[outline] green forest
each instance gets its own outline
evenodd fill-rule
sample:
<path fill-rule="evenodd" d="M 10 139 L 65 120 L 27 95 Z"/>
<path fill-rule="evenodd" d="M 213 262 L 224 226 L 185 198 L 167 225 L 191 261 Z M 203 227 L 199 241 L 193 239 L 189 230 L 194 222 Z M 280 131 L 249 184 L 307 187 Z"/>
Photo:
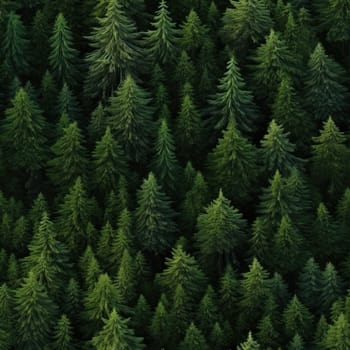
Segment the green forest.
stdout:
<path fill-rule="evenodd" d="M 350 350 L 350 0 L 0 0 L 0 350 Z"/>

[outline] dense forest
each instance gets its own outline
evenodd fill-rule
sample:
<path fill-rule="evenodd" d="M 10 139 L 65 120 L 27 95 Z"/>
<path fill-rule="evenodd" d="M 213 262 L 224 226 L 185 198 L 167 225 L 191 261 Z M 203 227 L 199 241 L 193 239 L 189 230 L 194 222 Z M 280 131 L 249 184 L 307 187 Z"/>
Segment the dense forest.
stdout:
<path fill-rule="evenodd" d="M 0 0 L 0 350 L 301 350 L 305 349 L 350 350 L 350 30 L 350 0 Z"/>

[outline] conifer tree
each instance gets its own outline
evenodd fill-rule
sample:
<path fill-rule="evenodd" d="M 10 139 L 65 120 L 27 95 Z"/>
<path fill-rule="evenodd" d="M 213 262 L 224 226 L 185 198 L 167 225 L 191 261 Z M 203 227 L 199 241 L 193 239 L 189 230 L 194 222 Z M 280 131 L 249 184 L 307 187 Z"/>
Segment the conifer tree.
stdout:
<path fill-rule="evenodd" d="M 216 303 L 217 297 L 214 290 L 211 285 L 209 285 L 206 292 L 200 302 L 197 313 L 197 317 L 199 329 L 206 335 L 209 335 L 215 324 L 219 318 L 219 312 L 218 307 Z"/>
<path fill-rule="evenodd" d="M 233 262 L 235 258 L 235 251 L 243 239 L 246 227 L 246 222 L 241 213 L 236 208 L 232 207 L 229 200 L 223 195 L 221 190 L 217 199 L 215 200 L 206 208 L 204 213 L 199 215 L 197 225 L 198 231 L 195 237 L 200 251 L 200 256 L 204 264 L 220 271 L 228 264 Z"/>
<path fill-rule="evenodd" d="M 57 104 L 57 97 L 58 93 L 56 83 L 53 77 L 49 71 L 47 70 L 44 74 L 44 75 L 41 82 L 41 88 L 40 92 L 41 92 L 40 104 L 42 107 L 45 114 L 46 115 L 52 119 L 56 116 L 56 110 L 51 106 L 56 106 Z"/>
<path fill-rule="evenodd" d="M 258 342 L 255 341 L 253 337 L 251 332 L 249 332 L 247 340 L 243 343 L 238 346 L 237 349 L 238 350 L 260 350 L 260 346 Z"/>
<path fill-rule="evenodd" d="M 284 132 L 283 127 L 278 124 L 273 119 L 270 123 L 266 134 L 261 142 L 262 149 L 261 153 L 265 170 L 269 175 L 275 174 L 276 170 L 279 170 L 282 175 L 285 176 L 289 174 L 292 168 L 300 162 L 298 158 L 293 155 L 293 153 L 295 150 L 295 145 L 290 142 L 288 138 L 290 132 Z"/>
<path fill-rule="evenodd" d="M 293 338 L 289 344 L 288 349 L 289 350 L 304 350 L 304 342 L 302 338 L 301 338 L 299 334 L 296 334 Z"/>
<path fill-rule="evenodd" d="M 295 58 L 290 52 L 285 42 L 275 30 L 271 30 L 270 34 L 266 38 L 266 42 L 259 47 L 253 60 L 255 64 L 253 68 L 253 78 L 256 88 L 256 90 L 261 98 L 267 97 L 270 101 L 274 99 L 281 81 L 284 76 L 290 76 L 294 81 L 300 74 L 299 68 L 296 64 Z"/>
<path fill-rule="evenodd" d="M 297 333 L 298 334 L 306 337 L 310 334 L 312 323 L 312 316 L 308 309 L 301 303 L 295 294 L 284 311 L 283 315 L 285 330 L 286 334 L 291 337 Z"/>
<path fill-rule="evenodd" d="M 29 66 L 27 56 L 27 51 L 29 43 L 26 37 L 26 30 L 24 26 L 20 16 L 11 10 L 8 16 L 6 29 L 3 37 L 2 48 L 3 59 L 4 69 L 7 71 L 6 74 L 15 75 L 19 73 L 24 73 L 28 70 Z"/>
<path fill-rule="evenodd" d="M 107 193 L 112 190 L 117 190 L 119 176 L 122 175 L 122 176 L 126 175 L 126 164 L 123 152 L 120 146 L 113 136 L 110 127 L 107 127 L 104 135 L 101 140 L 97 142 L 93 154 L 95 169 L 95 177 L 97 185 Z"/>
<path fill-rule="evenodd" d="M 107 121 L 106 110 L 102 103 L 100 102 L 93 112 L 92 112 L 88 127 L 88 129 L 89 135 L 91 140 L 96 141 L 100 140 L 104 135 L 106 129 Z"/>
<path fill-rule="evenodd" d="M 109 0 L 107 6 L 105 15 L 98 20 L 98 26 L 89 37 L 93 51 L 87 55 L 86 60 L 89 66 L 89 69 L 86 81 L 86 90 L 88 94 L 94 97 L 101 94 L 105 98 L 111 95 L 118 83 L 123 80 L 127 73 L 131 73 L 135 69 L 136 61 L 140 54 L 138 46 L 138 36 L 135 25 L 125 14 L 121 1 Z"/>
<path fill-rule="evenodd" d="M 149 326 L 150 321 L 152 314 L 151 308 L 144 296 L 141 294 L 138 299 L 136 304 L 134 308 L 134 314 L 132 318 L 132 324 L 134 328 L 137 335 L 141 335 L 144 336 L 148 334 Z"/>
<path fill-rule="evenodd" d="M 66 82 L 64 82 L 63 86 L 58 96 L 57 111 L 59 116 L 60 115 L 65 114 L 71 118 L 77 120 L 80 114 L 80 109 L 79 104 L 74 94 Z"/>
<path fill-rule="evenodd" d="M 241 0 L 237 1 L 229 1 L 234 8 L 227 8 L 223 17 L 223 30 L 222 30 L 225 41 L 238 50 L 246 49 L 252 44 L 256 45 L 269 33 L 273 23 L 271 18 L 269 9 L 265 1 L 255 0 Z"/>
<path fill-rule="evenodd" d="M 176 158 L 175 151 L 175 146 L 171 130 L 168 126 L 166 119 L 163 119 L 160 124 L 156 141 L 155 146 L 155 154 L 153 164 L 153 169 L 155 174 L 163 189 L 168 192 L 173 193 L 175 189 L 175 181 L 179 174 L 180 169 Z"/>
<path fill-rule="evenodd" d="M 41 168 L 45 155 L 45 150 L 44 146 L 46 141 L 45 132 L 46 124 L 40 110 L 34 102 L 30 98 L 22 87 L 13 99 L 9 108 L 5 112 L 5 118 L 2 124 L 2 139 L 5 150 L 5 154 L 9 159 L 9 161 L 14 163 L 14 166 L 18 167 L 27 171 L 33 171 Z"/>
<path fill-rule="evenodd" d="M 308 64 L 308 69 L 305 76 L 305 97 L 307 106 L 314 119 L 320 121 L 326 121 L 329 116 L 340 117 L 349 103 L 347 103 L 349 93 L 344 84 L 344 79 L 345 73 L 343 68 L 335 61 L 327 55 L 321 43 L 319 43 L 311 55 Z"/>
<path fill-rule="evenodd" d="M 228 320 L 235 313 L 239 297 L 239 287 L 240 287 L 238 278 L 235 273 L 231 265 L 228 265 L 220 280 L 219 297 L 219 305 L 222 309 L 223 314 L 224 314 Z"/>
<path fill-rule="evenodd" d="M 169 314 L 163 302 L 160 300 L 154 312 L 153 316 L 151 320 L 150 329 L 150 333 L 152 337 L 155 344 L 159 347 L 166 346 L 168 342 L 170 334 L 170 321 Z"/>
<path fill-rule="evenodd" d="M 153 132 L 153 124 L 151 119 L 152 111 L 149 105 L 150 99 L 148 93 L 136 83 L 134 79 L 128 74 L 126 79 L 122 82 L 115 94 L 110 101 L 110 106 L 109 110 L 110 116 L 108 123 L 115 134 L 118 140 L 124 147 L 127 157 L 131 160 L 138 162 L 143 161 L 147 154 L 147 150 L 150 145 Z"/>
<path fill-rule="evenodd" d="M 265 348 L 271 347 L 272 348 L 277 346 L 279 335 L 277 331 L 276 331 L 270 315 L 267 316 L 263 317 L 259 322 L 257 327 L 258 327 L 257 339 L 259 343 L 260 344 Z"/>
<path fill-rule="evenodd" d="M 16 290 L 15 299 L 16 324 L 17 332 L 16 343 L 19 348 L 31 350 L 36 350 L 44 347 L 49 343 L 50 335 L 54 325 L 56 310 L 56 306 L 48 296 L 43 284 L 38 281 L 37 277 L 33 272 L 29 272 L 29 274 L 24 280 L 21 286 Z"/>
<path fill-rule="evenodd" d="M 87 158 L 87 151 L 84 145 L 84 140 L 81 129 L 78 126 L 77 122 L 72 122 L 68 127 L 63 129 L 63 134 L 52 147 L 52 150 L 54 157 L 49 160 L 47 164 L 48 166 L 48 174 L 54 185 L 61 186 L 62 189 L 66 189 L 73 185 L 79 175 L 85 178 L 87 171 L 87 167 L 88 163 Z"/>
<path fill-rule="evenodd" d="M 112 244 L 115 237 L 115 232 L 111 224 L 110 224 L 108 220 L 105 225 L 102 227 L 100 235 L 98 240 L 97 251 L 97 256 L 99 257 L 100 261 L 104 263 L 104 266 L 108 266 L 110 265 L 110 261 L 112 254 Z"/>
<path fill-rule="evenodd" d="M 234 56 L 232 55 L 227 64 L 226 71 L 217 88 L 217 93 L 211 101 L 215 115 L 215 128 L 222 130 L 226 128 L 230 122 L 234 121 L 237 127 L 240 130 L 244 132 L 251 132 L 253 128 L 253 123 L 257 116 L 257 108 L 254 102 L 252 93 L 247 88 L 244 80 L 242 76 L 237 62 Z"/>
<path fill-rule="evenodd" d="M 347 349 L 350 347 L 350 328 L 349 323 L 344 314 L 340 314 L 338 318 L 334 324 L 330 326 L 326 334 L 325 339 L 326 348 L 330 350 Z"/>
<path fill-rule="evenodd" d="M 345 144 L 346 137 L 338 128 L 330 116 L 324 124 L 319 136 L 313 138 L 314 144 L 312 148 L 312 168 L 315 182 L 327 191 L 329 195 L 333 196 L 343 191 L 345 183 L 349 156 L 349 151 Z"/>
<path fill-rule="evenodd" d="M 74 350 L 75 348 L 73 344 L 73 336 L 70 321 L 67 316 L 63 314 L 59 320 L 55 328 L 53 348 L 55 350 Z"/>
<path fill-rule="evenodd" d="M 63 309 L 69 319 L 76 322 L 79 316 L 82 302 L 81 299 L 82 292 L 79 283 L 73 278 L 72 277 L 69 281 L 65 290 L 64 303 L 64 307 Z"/>
<path fill-rule="evenodd" d="M 206 280 L 205 276 L 194 257 L 193 257 L 184 251 L 182 245 L 177 245 L 172 251 L 172 258 L 167 258 L 165 263 L 166 267 L 160 275 L 160 283 L 164 286 L 168 293 L 173 294 L 177 286 L 181 285 L 189 297 L 195 300 L 203 291 Z"/>
<path fill-rule="evenodd" d="M 175 213 L 171 207 L 171 204 L 166 194 L 161 189 L 153 173 L 150 173 L 147 179 L 144 179 L 142 186 L 138 193 L 138 206 L 136 210 L 136 230 L 137 238 L 145 250 L 156 253 L 157 254 L 162 253 L 171 246 L 175 238 L 176 227 L 174 221 Z"/>
<path fill-rule="evenodd" d="M 67 22 L 63 14 L 59 13 L 54 24 L 53 33 L 50 39 L 51 52 L 49 58 L 52 71 L 56 78 L 58 82 L 62 83 L 65 81 L 74 84 L 77 77 L 78 69 L 77 71 L 78 55 L 78 51 L 74 48 L 73 41 L 73 35 Z"/>
<path fill-rule="evenodd" d="M 162 64 L 171 63 L 173 62 L 176 51 L 178 31 L 175 24 L 170 16 L 166 0 L 161 0 L 152 22 L 152 29 L 148 30 L 146 34 L 146 38 L 145 43 L 147 48 L 148 54 L 152 59 L 153 63 L 158 62 Z"/>
<path fill-rule="evenodd" d="M 185 50 L 182 50 L 178 58 L 177 59 L 177 63 L 174 76 L 174 81 L 176 82 L 177 86 L 182 86 L 186 82 L 190 83 L 193 86 L 196 74 L 196 70 L 192 60 L 191 59 L 188 54 Z"/>
<path fill-rule="evenodd" d="M 208 348 L 205 337 L 203 335 L 200 330 L 196 327 L 194 323 L 192 322 L 188 328 L 184 339 L 180 345 L 180 349 L 183 350 L 207 350 Z"/>
<path fill-rule="evenodd" d="M 108 317 L 104 319 L 104 325 L 101 331 L 93 338 L 91 342 L 96 350 L 107 350 L 111 349 L 130 350 L 139 350 L 144 348 L 143 339 L 135 336 L 133 330 L 128 327 L 129 319 L 122 319 L 114 308 Z"/>
<path fill-rule="evenodd" d="M 215 178 L 215 183 L 220 184 L 225 195 L 238 201 L 246 200 L 252 187 L 256 180 L 258 170 L 257 163 L 257 150 L 247 139 L 242 136 L 233 122 L 231 122 L 223 133 L 223 136 L 219 140 L 217 145 L 209 156 L 208 160 L 210 170 L 213 176 L 213 182 Z"/>

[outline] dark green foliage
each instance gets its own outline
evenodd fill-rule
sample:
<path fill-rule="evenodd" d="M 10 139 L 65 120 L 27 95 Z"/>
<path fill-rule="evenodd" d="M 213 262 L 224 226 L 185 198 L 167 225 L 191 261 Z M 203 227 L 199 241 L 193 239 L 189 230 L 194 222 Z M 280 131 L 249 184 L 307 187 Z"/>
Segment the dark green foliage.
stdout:
<path fill-rule="evenodd" d="M 237 350 L 260 350 L 260 345 L 256 342 L 252 336 L 251 332 L 249 332 L 247 340 L 243 343 L 240 344 L 237 348 Z"/>
<path fill-rule="evenodd" d="M 73 336 L 71 327 L 70 322 L 66 315 L 62 315 L 57 324 L 55 330 L 54 338 L 53 349 L 58 350 L 72 350 L 76 348 L 73 345 Z"/>
<path fill-rule="evenodd" d="M 185 338 L 184 339 L 180 346 L 180 350 L 207 350 L 208 348 L 206 341 L 203 335 L 200 331 L 195 325 L 194 323 L 191 323 L 186 332 Z"/>
<path fill-rule="evenodd" d="M 334 324 L 330 326 L 326 334 L 325 339 L 326 349 L 334 350 L 337 349 L 346 349 L 350 347 L 350 329 L 349 324 L 347 319 L 346 319 L 344 314 L 340 314 L 338 318 Z"/>
<path fill-rule="evenodd" d="M 135 216 L 136 222 L 136 232 L 142 246 L 148 251 L 156 253 L 162 253 L 169 248 L 170 248 L 175 239 L 176 226 L 173 220 L 175 215 L 175 213 L 171 207 L 171 204 L 166 194 L 161 189 L 153 173 L 150 173 L 147 179 L 144 179 L 142 186 L 138 193 L 138 205 Z"/>
<path fill-rule="evenodd" d="M 79 105 L 77 100 L 74 94 L 66 82 L 65 82 L 58 96 L 57 110 L 58 114 L 58 115 L 62 115 L 64 113 L 68 116 L 73 119 L 77 119 L 79 117 L 80 111 Z"/>

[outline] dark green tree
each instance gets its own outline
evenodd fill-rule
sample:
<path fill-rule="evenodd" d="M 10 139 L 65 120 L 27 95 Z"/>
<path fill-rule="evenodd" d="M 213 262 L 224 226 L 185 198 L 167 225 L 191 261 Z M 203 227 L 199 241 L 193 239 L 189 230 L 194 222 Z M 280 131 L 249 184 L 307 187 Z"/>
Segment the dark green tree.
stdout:
<path fill-rule="evenodd" d="M 129 159 L 138 162 L 143 161 L 148 153 L 147 151 L 150 147 L 153 132 L 152 111 L 149 105 L 150 101 L 149 95 L 142 87 L 138 86 L 134 79 L 128 74 L 126 79 L 122 82 L 115 94 L 111 99 L 109 111 L 110 115 L 108 122 L 118 141 L 122 144 Z"/>
<path fill-rule="evenodd" d="M 54 350 L 73 350 L 76 348 L 73 344 L 73 334 L 72 329 L 69 318 L 65 315 L 63 314 L 59 320 L 55 328 L 55 330 L 53 338 L 54 338 L 53 347 Z"/>
<path fill-rule="evenodd" d="M 63 86 L 58 96 L 57 109 L 58 115 L 66 114 L 68 116 L 73 119 L 78 119 L 80 112 L 79 102 L 67 83 L 65 81 L 63 85 Z"/>
<path fill-rule="evenodd" d="M 79 52 L 74 48 L 73 39 L 73 34 L 63 14 L 61 12 L 57 17 L 54 26 L 52 35 L 50 41 L 51 52 L 49 58 L 51 69 L 57 80 L 59 83 L 68 82 L 74 84 L 78 75 L 78 58 Z"/>
<path fill-rule="evenodd" d="M 214 290 L 211 285 L 209 285 L 206 292 L 200 302 L 198 308 L 197 315 L 198 325 L 200 330 L 202 331 L 204 335 L 209 335 L 219 318 L 219 312 L 217 302 L 216 304 L 217 297 Z"/>
<path fill-rule="evenodd" d="M 237 350 L 260 350 L 260 346 L 258 342 L 255 341 L 253 337 L 251 332 L 249 332 L 247 340 L 239 345 L 237 348 Z"/>
<path fill-rule="evenodd" d="M 54 79 L 50 72 L 47 70 L 44 74 L 44 75 L 41 82 L 40 97 L 40 104 L 43 109 L 44 113 L 52 120 L 56 117 L 56 109 L 52 107 L 57 106 L 57 100 L 58 92 L 55 80 Z"/>
<path fill-rule="evenodd" d="M 104 134 L 106 129 L 107 121 L 106 110 L 103 104 L 100 102 L 92 113 L 89 121 L 88 130 L 91 141 L 92 140 L 96 142 L 102 138 Z"/>
<path fill-rule="evenodd" d="M 183 350 L 207 350 L 208 346 L 205 338 L 199 329 L 197 328 L 193 322 L 192 322 L 188 328 L 184 339 L 180 345 L 180 349 Z"/>
<path fill-rule="evenodd" d="M 135 213 L 136 225 L 136 233 L 139 241 L 145 250 L 158 254 L 164 252 L 171 246 L 175 239 L 175 233 L 177 229 L 174 221 L 175 213 L 171 207 L 171 203 L 165 193 L 161 189 L 153 173 L 150 173 L 143 183 L 138 193 L 138 206 Z"/>
<path fill-rule="evenodd" d="M 154 312 L 153 316 L 151 320 L 150 329 L 150 333 L 156 346 L 161 347 L 167 346 L 169 341 L 170 331 L 171 330 L 170 325 L 170 318 L 169 313 L 166 308 L 162 300 L 160 300 Z"/>
<path fill-rule="evenodd" d="M 325 339 L 326 349 L 333 350 L 347 350 L 350 346 L 350 328 L 349 323 L 344 314 L 340 314 L 338 318 L 334 324 L 330 326 L 326 334 Z"/>

